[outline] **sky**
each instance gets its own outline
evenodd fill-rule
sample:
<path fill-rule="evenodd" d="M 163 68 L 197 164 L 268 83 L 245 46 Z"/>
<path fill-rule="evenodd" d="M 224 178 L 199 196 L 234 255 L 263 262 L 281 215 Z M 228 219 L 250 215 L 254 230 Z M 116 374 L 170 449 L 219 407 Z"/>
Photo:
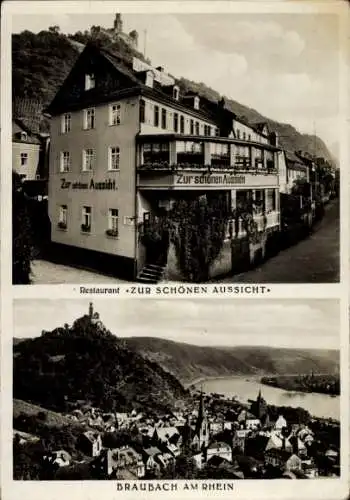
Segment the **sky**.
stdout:
<path fill-rule="evenodd" d="M 146 47 L 146 56 L 150 58 L 154 66 L 162 65 L 165 70 L 178 77 L 182 76 L 209 85 L 220 93 L 257 110 L 269 118 L 292 124 L 302 132 L 313 134 L 314 130 L 326 143 L 332 152 L 336 154 L 339 131 L 337 127 L 339 71 L 338 17 L 334 14 L 235 14 L 123 14 L 124 31 L 129 32 L 135 28 L 139 33 L 139 48 L 143 52 Z M 36 32 L 57 24 L 63 33 L 69 33 L 89 29 L 92 25 L 113 26 L 114 14 L 86 15 L 71 14 L 67 15 L 17 15 L 13 17 L 13 32 L 19 32 L 26 29 Z"/>
<path fill-rule="evenodd" d="M 276 347 L 339 349 L 340 338 L 339 329 L 339 303 L 335 300 L 289 300 L 205 299 L 174 299 L 170 300 L 162 299 L 102 299 L 94 301 L 94 309 L 100 313 L 100 319 L 111 332 L 120 337 L 140 336 L 147 337 L 152 336 L 191 344 L 212 346 L 261 345 Z M 88 312 L 89 300 L 39 299 L 19 299 L 14 302 L 14 337 L 32 337 L 41 335 L 42 330 L 51 330 L 66 323 L 70 325 L 77 319 Z"/>

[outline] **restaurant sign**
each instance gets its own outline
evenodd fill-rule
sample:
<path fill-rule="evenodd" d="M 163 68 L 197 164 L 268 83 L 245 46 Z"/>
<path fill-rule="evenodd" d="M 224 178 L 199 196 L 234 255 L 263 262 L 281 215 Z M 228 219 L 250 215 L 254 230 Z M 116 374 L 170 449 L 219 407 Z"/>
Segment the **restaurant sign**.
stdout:
<path fill-rule="evenodd" d="M 245 184 L 245 177 L 229 174 L 209 174 L 204 174 L 199 175 L 189 174 L 176 174 L 175 181 L 175 185 L 230 185 Z"/>
<path fill-rule="evenodd" d="M 68 181 L 62 177 L 61 182 L 61 189 L 84 190 L 116 190 L 117 188 L 116 181 L 109 179 L 102 181 L 97 182 L 92 179 L 88 182 L 73 181 Z"/>

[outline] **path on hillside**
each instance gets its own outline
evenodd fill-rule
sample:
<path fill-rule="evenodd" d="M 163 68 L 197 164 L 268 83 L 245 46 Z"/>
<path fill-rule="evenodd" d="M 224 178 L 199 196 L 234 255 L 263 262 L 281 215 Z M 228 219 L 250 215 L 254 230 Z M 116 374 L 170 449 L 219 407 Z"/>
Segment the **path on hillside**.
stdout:
<path fill-rule="evenodd" d="M 276 256 L 265 262 L 260 266 L 229 278 L 224 278 L 221 282 L 250 283 L 333 283 L 339 281 L 340 272 L 339 267 L 340 243 L 339 200 L 334 200 L 325 207 L 326 212 L 324 218 L 315 226 L 314 231 L 311 236 L 301 241 L 295 245 L 287 249 L 282 251 Z"/>

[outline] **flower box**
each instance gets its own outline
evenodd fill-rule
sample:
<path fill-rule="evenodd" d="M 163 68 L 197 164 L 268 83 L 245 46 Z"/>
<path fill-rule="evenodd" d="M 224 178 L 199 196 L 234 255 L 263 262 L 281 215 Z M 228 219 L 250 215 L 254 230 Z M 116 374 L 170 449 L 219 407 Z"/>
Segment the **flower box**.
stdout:
<path fill-rule="evenodd" d="M 90 233 L 91 231 L 91 226 L 86 224 L 81 224 L 81 231 L 85 233 Z"/>
<path fill-rule="evenodd" d="M 110 237 L 114 237 L 114 238 L 118 237 L 118 231 L 113 229 L 107 229 L 106 231 L 106 235 Z"/>
<path fill-rule="evenodd" d="M 59 223 L 58 221 L 57 227 L 62 230 L 66 230 L 67 228 L 67 224 L 64 222 L 60 221 Z"/>

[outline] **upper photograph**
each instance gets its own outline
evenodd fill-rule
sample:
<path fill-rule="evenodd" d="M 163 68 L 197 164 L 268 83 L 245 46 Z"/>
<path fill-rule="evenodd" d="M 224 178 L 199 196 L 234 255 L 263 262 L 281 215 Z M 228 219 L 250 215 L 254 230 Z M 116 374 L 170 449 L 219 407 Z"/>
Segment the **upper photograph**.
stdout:
<path fill-rule="evenodd" d="M 340 75 L 339 16 L 335 14 L 118 14 L 20 15 L 12 16 L 12 104 L 13 284 L 129 283 L 155 284 L 163 282 L 218 283 L 335 283 L 340 281 L 340 242 L 339 95 Z"/>

